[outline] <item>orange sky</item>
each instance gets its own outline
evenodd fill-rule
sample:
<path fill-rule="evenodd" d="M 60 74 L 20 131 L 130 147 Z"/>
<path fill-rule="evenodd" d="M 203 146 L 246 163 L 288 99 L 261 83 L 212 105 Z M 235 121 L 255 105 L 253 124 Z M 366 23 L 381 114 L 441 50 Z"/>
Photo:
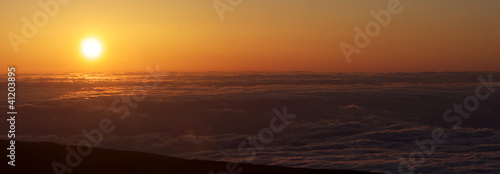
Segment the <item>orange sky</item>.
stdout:
<path fill-rule="evenodd" d="M 31 73 L 143 71 L 146 66 L 159 64 L 164 71 L 322 71 L 345 72 L 444 71 L 500 71 L 500 10 L 500 0 L 447 0 L 435 1 L 429 0 L 413 1 L 401 0 L 402 12 L 393 16 L 388 26 L 382 28 L 380 34 L 372 38 L 371 43 L 358 54 L 352 54 L 352 62 L 348 64 L 338 44 L 343 42 L 354 44 L 354 27 L 364 28 L 365 24 L 375 19 L 370 14 L 371 10 L 386 10 L 389 0 L 282 0 L 278 1 L 258 0 L 244 0 L 242 4 L 235 6 L 233 11 L 224 13 L 224 21 L 220 20 L 211 0 L 174 1 L 92 0 L 74 0 L 60 6 L 59 11 L 53 17 L 49 16 L 47 24 L 39 28 L 35 36 L 29 39 L 27 44 L 21 44 L 17 54 L 14 50 L 8 35 L 12 33 L 22 36 L 23 16 L 32 21 L 34 15 L 43 10 L 36 1 L 0 1 L 0 34 L 4 36 L 0 41 L 1 67 L 16 65 L 19 72 Z M 105 44 L 104 53 L 98 61 L 90 62 L 83 58 L 80 52 L 81 41 L 88 36 L 98 37 Z M 57 0 L 40 0 L 46 2 Z"/>

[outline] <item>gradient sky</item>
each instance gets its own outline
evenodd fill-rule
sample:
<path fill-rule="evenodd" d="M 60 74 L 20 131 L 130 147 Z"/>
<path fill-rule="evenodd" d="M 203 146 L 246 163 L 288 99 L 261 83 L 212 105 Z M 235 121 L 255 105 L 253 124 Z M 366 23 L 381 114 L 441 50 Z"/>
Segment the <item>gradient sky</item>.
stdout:
<path fill-rule="evenodd" d="M 19 72 L 30 73 L 143 71 L 145 67 L 159 64 L 164 71 L 321 71 L 344 72 L 459 71 L 500 71 L 500 4 L 497 0 L 436 0 L 400 1 L 404 9 L 400 14 L 394 15 L 390 24 L 358 55 L 352 55 L 352 63 L 348 64 L 339 47 L 340 42 L 352 43 L 355 33 L 353 28 L 357 26 L 363 28 L 367 22 L 374 20 L 370 14 L 371 10 L 379 11 L 387 8 L 388 1 L 358 0 L 245 0 L 241 5 L 234 7 L 234 11 L 225 13 L 225 20 L 221 22 L 214 8 L 211 0 L 193 0 L 189 1 L 171 0 L 160 1 L 152 0 L 135 1 L 131 0 L 73 0 L 61 6 L 59 12 L 25 45 L 20 45 L 18 54 L 14 51 L 7 36 L 10 31 L 20 35 L 23 24 L 22 17 L 32 18 L 33 14 L 42 10 L 37 1 L 0 1 L 0 35 L 4 35 L 0 41 L 0 66 L 4 67 L 16 65 Z M 79 49 L 82 40 L 90 35 L 100 38 L 105 46 L 105 52 L 99 60 L 94 62 L 86 61 L 82 56 Z"/>

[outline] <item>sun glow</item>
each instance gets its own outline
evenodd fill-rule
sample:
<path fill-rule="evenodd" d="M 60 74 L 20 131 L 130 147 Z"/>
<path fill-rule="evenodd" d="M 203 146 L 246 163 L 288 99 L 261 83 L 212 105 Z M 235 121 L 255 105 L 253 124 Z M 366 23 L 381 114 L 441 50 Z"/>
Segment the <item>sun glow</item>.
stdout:
<path fill-rule="evenodd" d="M 103 50 L 103 46 L 101 41 L 99 39 L 91 37 L 84 39 L 81 44 L 81 50 L 84 57 L 88 60 L 93 61 L 98 59 L 101 55 Z"/>

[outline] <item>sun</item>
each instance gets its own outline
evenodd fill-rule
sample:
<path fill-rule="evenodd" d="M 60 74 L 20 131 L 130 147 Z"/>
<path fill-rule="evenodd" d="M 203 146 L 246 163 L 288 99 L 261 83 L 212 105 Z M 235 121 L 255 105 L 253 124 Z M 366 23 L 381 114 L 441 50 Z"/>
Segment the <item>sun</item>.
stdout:
<path fill-rule="evenodd" d="M 101 55 L 103 51 L 103 47 L 102 43 L 99 39 L 92 37 L 88 37 L 83 40 L 81 44 L 81 50 L 84 57 L 88 60 L 97 60 Z"/>

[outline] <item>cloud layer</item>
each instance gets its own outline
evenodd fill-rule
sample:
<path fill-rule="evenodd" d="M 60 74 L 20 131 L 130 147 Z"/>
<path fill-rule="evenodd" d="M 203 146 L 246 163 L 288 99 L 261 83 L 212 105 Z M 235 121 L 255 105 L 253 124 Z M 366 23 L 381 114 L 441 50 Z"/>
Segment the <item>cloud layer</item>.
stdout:
<path fill-rule="evenodd" d="M 500 140 L 499 135 L 500 99 L 496 93 L 463 123 L 463 127 L 456 130 L 449 129 L 452 125 L 441 120 L 443 112 L 457 102 L 461 102 L 465 96 L 474 94 L 478 73 L 403 73 L 381 74 L 328 74 L 300 73 L 278 74 L 274 73 L 246 74 L 222 74 L 172 73 L 164 78 L 158 89 L 148 91 L 147 98 L 131 111 L 128 119 L 120 122 L 118 114 L 111 111 L 110 106 L 113 101 L 129 94 L 132 90 L 141 85 L 141 74 L 113 74 L 104 79 L 78 75 L 30 77 L 20 80 L 20 97 L 17 107 L 23 113 L 19 120 L 19 140 L 32 141 L 46 141 L 67 144 L 76 143 L 85 137 L 81 135 L 82 129 L 95 129 L 102 118 L 111 118 L 116 124 L 116 131 L 105 137 L 101 147 L 146 152 L 186 158 L 228 161 L 233 160 L 245 162 L 250 153 L 238 153 L 238 144 L 258 135 L 260 129 L 269 127 L 269 121 L 274 117 L 273 108 L 281 108 L 286 105 L 289 113 L 299 115 L 281 132 L 275 133 L 272 142 L 259 149 L 251 163 L 314 168 L 349 169 L 368 171 L 390 171 L 396 173 L 400 164 L 400 157 L 407 158 L 410 153 L 420 148 L 413 141 L 429 139 L 433 129 L 440 127 L 444 129 L 448 137 L 445 143 L 437 145 L 433 156 L 426 156 L 423 164 L 417 166 L 416 171 L 427 173 L 486 173 L 500 170 Z"/>

